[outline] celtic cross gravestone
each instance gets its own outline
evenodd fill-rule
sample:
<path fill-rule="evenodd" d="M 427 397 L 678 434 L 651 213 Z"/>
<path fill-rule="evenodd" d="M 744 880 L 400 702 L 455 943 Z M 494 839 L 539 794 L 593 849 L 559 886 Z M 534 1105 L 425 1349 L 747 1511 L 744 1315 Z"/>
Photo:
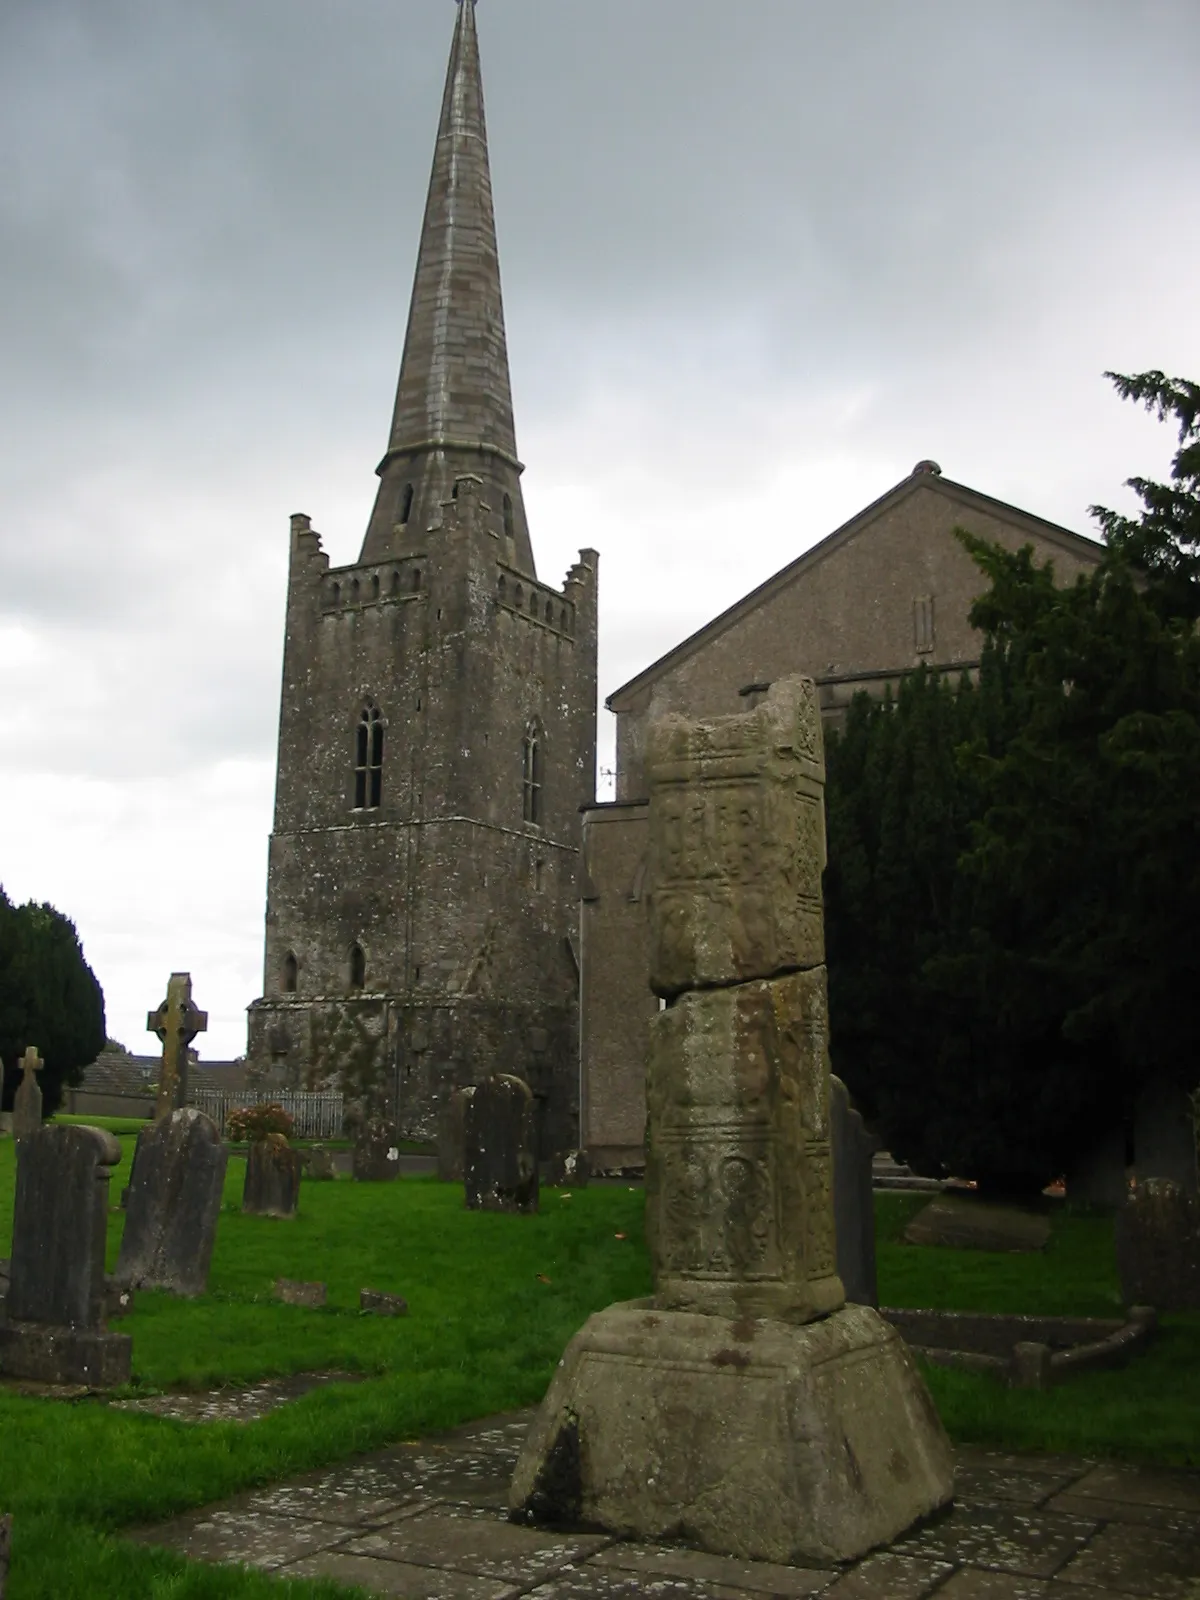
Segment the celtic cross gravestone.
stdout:
<path fill-rule="evenodd" d="M 185 1103 L 187 1090 L 187 1049 L 196 1036 L 207 1029 L 208 1015 L 192 1003 L 190 973 L 171 973 L 165 999 L 147 1018 L 147 1030 L 156 1034 L 162 1043 L 162 1059 L 155 1111 L 156 1120 L 168 1116 Z"/>
<path fill-rule="evenodd" d="M 13 1131 L 15 1139 L 20 1140 L 39 1130 L 42 1124 L 42 1092 L 35 1075 L 43 1069 L 44 1064 L 35 1047 L 28 1046 L 20 1063 L 23 1070 L 23 1076 L 16 1089 L 13 1111 Z"/>

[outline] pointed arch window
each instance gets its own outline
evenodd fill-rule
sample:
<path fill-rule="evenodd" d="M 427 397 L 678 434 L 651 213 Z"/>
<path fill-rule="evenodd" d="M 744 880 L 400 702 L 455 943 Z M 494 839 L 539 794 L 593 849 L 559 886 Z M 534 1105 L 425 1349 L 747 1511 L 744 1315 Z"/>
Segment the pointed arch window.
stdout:
<path fill-rule="evenodd" d="M 365 954 L 360 944 L 356 943 L 351 948 L 349 960 L 349 986 L 351 990 L 361 990 L 365 988 L 366 978 L 366 965 Z"/>
<path fill-rule="evenodd" d="M 523 820 L 527 823 L 540 824 L 543 816 L 543 733 L 539 722 L 535 719 L 528 724 L 523 741 Z"/>
<path fill-rule="evenodd" d="M 355 810 L 377 809 L 381 805 L 384 738 L 384 723 L 378 707 L 369 700 L 362 709 L 356 729 L 355 764 Z"/>
<path fill-rule="evenodd" d="M 298 963 L 294 952 L 288 952 L 283 963 L 283 987 L 285 993 L 296 993 L 298 984 Z"/>

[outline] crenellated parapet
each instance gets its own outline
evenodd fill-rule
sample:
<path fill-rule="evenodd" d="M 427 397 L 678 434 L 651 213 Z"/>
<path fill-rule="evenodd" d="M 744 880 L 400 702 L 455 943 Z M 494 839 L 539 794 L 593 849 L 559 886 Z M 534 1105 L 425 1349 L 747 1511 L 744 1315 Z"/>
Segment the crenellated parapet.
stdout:
<path fill-rule="evenodd" d="M 329 559 L 322 546 L 321 535 L 311 526 L 311 518 L 303 513 L 293 513 L 290 519 L 291 543 L 290 554 L 293 573 L 304 570 L 317 575 L 327 570 L 329 566 Z"/>

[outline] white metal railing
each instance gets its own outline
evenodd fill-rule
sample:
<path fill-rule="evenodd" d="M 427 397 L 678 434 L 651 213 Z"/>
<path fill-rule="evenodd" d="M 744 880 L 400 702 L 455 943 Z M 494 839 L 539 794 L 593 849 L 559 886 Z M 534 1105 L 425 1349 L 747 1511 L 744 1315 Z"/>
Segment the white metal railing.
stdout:
<path fill-rule="evenodd" d="M 260 1104 L 278 1104 L 294 1118 L 293 1137 L 314 1139 L 341 1138 L 343 1133 L 344 1098 L 341 1093 L 320 1093 L 279 1089 L 235 1090 L 196 1089 L 188 1093 L 188 1103 L 211 1117 L 224 1137 L 227 1117 L 232 1110 Z"/>

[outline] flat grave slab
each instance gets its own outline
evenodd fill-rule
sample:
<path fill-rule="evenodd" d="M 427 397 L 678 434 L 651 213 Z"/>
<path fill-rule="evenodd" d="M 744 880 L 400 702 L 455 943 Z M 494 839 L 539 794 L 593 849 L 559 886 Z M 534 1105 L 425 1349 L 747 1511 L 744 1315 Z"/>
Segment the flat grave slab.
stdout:
<path fill-rule="evenodd" d="M 357 1374 L 330 1372 L 300 1374 L 241 1387 L 226 1387 L 203 1391 L 157 1394 L 108 1402 L 115 1407 L 196 1424 L 222 1422 L 248 1423 L 257 1420 L 290 1403 L 317 1388 L 333 1383 L 356 1383 L 364 1380 Z"/>
<path fill-rule="evenodd" d="M 1015 1206 L 985 1202 L 966 1196 L 943 1193 L 920 1211 L 904 1228 L 904 1239 L 912 1244 L 1006 1252 L 1026 1252 L 1043 1249 L 1050 1236 L 1050 1220 L 1045 1214 Z"/>

